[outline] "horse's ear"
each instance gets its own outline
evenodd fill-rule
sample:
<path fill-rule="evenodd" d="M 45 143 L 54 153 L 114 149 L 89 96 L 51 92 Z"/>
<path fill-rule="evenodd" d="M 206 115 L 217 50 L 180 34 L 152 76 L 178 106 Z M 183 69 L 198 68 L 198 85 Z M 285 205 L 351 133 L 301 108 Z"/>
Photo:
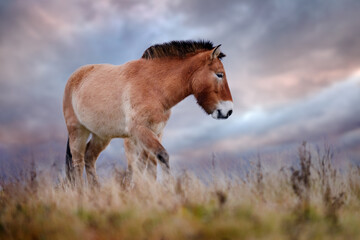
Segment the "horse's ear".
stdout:
<path fill-rule="evenodd" d="M 218 58 L 221 53 L 221 52 L 220 48 L 221 44 L 217 46 L 213 49 L 211 56 L 211 60 L 212 59 Z"/>

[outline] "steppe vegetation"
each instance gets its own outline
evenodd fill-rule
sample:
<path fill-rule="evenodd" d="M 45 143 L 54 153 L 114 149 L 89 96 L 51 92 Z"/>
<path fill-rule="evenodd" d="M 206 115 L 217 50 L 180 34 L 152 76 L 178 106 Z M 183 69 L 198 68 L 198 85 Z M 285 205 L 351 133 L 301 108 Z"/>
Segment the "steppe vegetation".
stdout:
<path fill-rule="evenodd" d="M 156 182 L 144 173 L 134 174 L 131 182 L 124 171 L 116 169 L 103 181 L 100 190 L 87 187 L 81 191 L 74 189 L 63 180 L 53 181 L 37 172 L 35 166 L 22 175 L 12 179 L 0 181 L 0 239 L 159 239 L 360 239 L 360 166 L 353 165 L 341 170 L 334 167 L 332 150 L 328 147 L 318 150 L 303 143 L 299 148 L 294 166 L 284 166 L 278 169 L 264 167 L 265 163 L 260 158 L 255 160 L 243 175 L 230 175 L 215 171 L 211 165 L 208 172 L 209 176 L 204 180 L 189 171 L 164 176 Z"/>

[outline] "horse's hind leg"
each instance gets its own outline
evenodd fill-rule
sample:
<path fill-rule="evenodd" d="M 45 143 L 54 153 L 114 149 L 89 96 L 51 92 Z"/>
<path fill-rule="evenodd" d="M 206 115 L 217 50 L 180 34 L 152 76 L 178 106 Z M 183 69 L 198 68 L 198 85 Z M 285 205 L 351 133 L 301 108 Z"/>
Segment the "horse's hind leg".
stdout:
<path fill-rule="evenodd" d="M 75 180 L 74 181 L 75 185 L 79 187 L 83 184 L 83 180 L 82 176 L 84 167 L 84 159 L 86 144 L 88 137 L 90 133 L 89 132 L 86 128 L 81 125 L 76 124 L 78 125 L 68 126 L 69 136 L 69 145 L 72 156 L 72 160 L 73 166 L 71 169 L 71 173 L 69 173 L 73 176 L 70 178 Z"/>
<path fill-rule="evenodd" d="M 111 139 L 103 139 L 94 134 L 93 134 L 91 139 L 89 142 L 86 147 L 85 158 L 85 165 L 88 183 L 92 186 L 99 186 L 98 177 L 97 177 L 95 164 L 97 159 L 99 155 L 106 147 L 109 143 Z"/>

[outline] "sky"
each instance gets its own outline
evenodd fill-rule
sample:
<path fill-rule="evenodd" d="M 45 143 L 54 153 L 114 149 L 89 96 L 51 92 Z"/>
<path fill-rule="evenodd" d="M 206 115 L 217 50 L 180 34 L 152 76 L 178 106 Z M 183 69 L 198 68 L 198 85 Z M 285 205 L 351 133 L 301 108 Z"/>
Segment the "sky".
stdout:
<path fill-rule="evenodd" d="M 63 1 L 45 0 L 0 0 L 0 160 L 1 172 L 22 164 L 23 159 L 31 158 L 41 162 L 55 163 L 62 167 L 67 134 L 62 112 L 62 98 L 65 84 L 70 75 L 79 67 L 86 64 L 101 63 L 122 64 L 141 57 L 144 50 L 154 44 L 175 40 L 210 40 L 215 44 L 222 44 L 222 50 L 227 56 L 223 60 L 234 103 L 234 114 L 227 120 L 214 120 L 203 112 L 191 95 L 172 109 L 172 115 L 164 131 L 163 144 L 169 153 L 171 163 L 201 162 L 215 155 L 224 160 L 239 161 L 250 154 L 278 153 L 289 149 L 293 150 L 304 141 L 314 144 L 331 144 L 341 155 L 341 161 L 345 159 L 359 163 L 360 159 L 360 0 L 296 0 L 292 1 L 280 0 L 259 1 L 249 0 L 216 1 L 142 0 Z M 124 166 L 126 162 L 121 140 L 114 140 L 101 156 L 98 166 L 112 158 Z"/>

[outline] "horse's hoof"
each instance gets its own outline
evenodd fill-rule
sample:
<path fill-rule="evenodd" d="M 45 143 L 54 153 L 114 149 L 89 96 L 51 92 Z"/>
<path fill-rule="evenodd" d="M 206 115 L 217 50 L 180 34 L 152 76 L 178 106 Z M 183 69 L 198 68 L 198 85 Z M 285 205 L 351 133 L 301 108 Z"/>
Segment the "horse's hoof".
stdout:
<path fill-rule="evenodd" d="M 171 168 L 169 166 L 169 156 L 167 152 L 166 151 L 162 151 L 158 153 L 157 156 L 157 157 L 161 163 L 163 163 L 167 168 Z"/>

